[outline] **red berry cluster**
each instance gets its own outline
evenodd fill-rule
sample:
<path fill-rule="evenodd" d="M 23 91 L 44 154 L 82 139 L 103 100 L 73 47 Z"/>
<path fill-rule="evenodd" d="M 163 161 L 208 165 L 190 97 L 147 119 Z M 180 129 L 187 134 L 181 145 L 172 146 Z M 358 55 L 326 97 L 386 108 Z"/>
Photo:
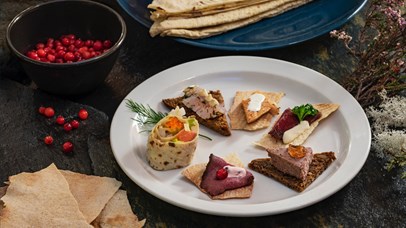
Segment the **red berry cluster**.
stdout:
<path fill-rule="evenodd" d="M 34 48 L 26 53 L 26 56 L 32 59 L 39 61 L 53 63 L 69 63 L 76 62 L 89 59 L 98 56 L 107 51 L 112 46 L 112 42 L 109 40 L 100 41 L 102 40 L 83 40 L 79 38 L 72 34 L 63 35 L 58 39 L 48 38 L 46 43 L 37 43 Z"/>
<path fill-rule="evenodd" d="M 72 131 L 70 130 L 79 128 L 79 121 L 75 119 L 73 119 L 70 121 L 66 121 L 64 117 L 62 115 L 58 115 L 55 121 L 58 125 L 63 125 L 64 130 L 67 132 Z M 42 106 L 38 109 L 39 113 L 49 118 L 53 117 L 55 114 L 54 108 L 50 107 L 46 107 Z M 62 145 L 62 149 L 64 153 L 69 154 L 73 152 L 73 143 L 68 141 Z M 88 113 L 86 109 L 80 109 L 78 113 L 78 118 L 81 120 L 86 120 L 88 117 Z M 51 135 L 47 135 L 44 139 L 44 143 L 48 145 L 49 145 L 53 144 L 54 139 Z M 70 120 L 70 117 L 66 118 Z"/>

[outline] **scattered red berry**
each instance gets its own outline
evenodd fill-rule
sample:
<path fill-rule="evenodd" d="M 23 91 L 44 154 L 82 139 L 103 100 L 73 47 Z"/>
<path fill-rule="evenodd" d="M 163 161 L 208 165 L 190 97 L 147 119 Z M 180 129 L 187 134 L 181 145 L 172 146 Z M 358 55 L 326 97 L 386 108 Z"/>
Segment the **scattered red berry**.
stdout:
<path fill-rule="evenodd" d="M 56 123 L 60 125 L 63 125 L 65 122 L 65 120 L 63 116 L 59 115 L 56 119 Z"/>
<path fill-rule="evenodd" d="M 67 132 L 71 131 L 73 127 L 72 127 L 71 123 L 65 123 L 63 127 L 66 132 Z"/>
<path fill-rule="evenodd" d="M 88 117 L 88 113 L 86 109 L 80 109 L 78 113 L 79 118 L 82 120 L 86 120 Z"/>
<path fill-rule="evenodd" d="M 79 122 L 76 120 L 72 120 L 70 123 L 73 129 L 77 129 L 79 126 Z"/>
<path fill-rule="evenodd" d="M 46 108 L 44 106 L 40 106 L 38 111 L 39 111 L 40 114 L 44 114 Z"/>
<path fill-rule="evenodd" d="M 99 55 L 107 51 L 114 44 L 109 40 L 87 40 L 83 41 L 82 39 L 77 37 L 73 34 L 66 34 L 68 35 L 63 35 L 58 39 L 48 38 L 46 43 L 37 43 L 34 48 L 26 53 L 26 56 L 34 60 L 45 62 L 56 63 L 69 63 L 76 62 L 88 59 Z"/>
<path fill-rule="evenodd" d="M 49 118 L 54 116 L 55 112 L 53 108 L 51 107 L 47 107 L 46 109 L 45 107 L 44 114 L 45 116 Z"/>
<path fill-rule="evenodd" d="M 45 137 L 44 140 L 45 144 L 49 145 L 53 143 L 53 137 L 49 135 Z"/>
<path fill-rule="evenodd" d="M 216 178 L 219 180 L 223 180 L 227 178 L 228 174 L 227 170 L 223 168 L 219 169 L 216 173 Z"/>
<path fill-rule="evenodd" d="M 69 142 L 65 142 L 62 147 L 63 147 L 63 152 L 66 153 L 71 153 L 73 150 L 73 145 L 72 143 L 68 141 Z"/>

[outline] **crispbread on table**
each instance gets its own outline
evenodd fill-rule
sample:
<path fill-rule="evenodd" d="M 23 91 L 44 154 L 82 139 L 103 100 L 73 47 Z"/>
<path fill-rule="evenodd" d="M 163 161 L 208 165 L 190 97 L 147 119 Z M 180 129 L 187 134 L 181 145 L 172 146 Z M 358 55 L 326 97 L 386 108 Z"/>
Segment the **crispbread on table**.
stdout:
<path fill-rule="evenodd" d="M 176 108 L 176 106 L 182 107 L 184 108 L 186 112 L 186 116 L 190 116 L 193 115 L 198 120 L 199 124 L 201 124 L 225 136 L 230 136 L 231 134 L 226 115 L 224 114 L 212 119 L 204 119 L 200 117 L 192 110 L 187 107 L 182 103 L 183 97 L 175 97 L 177 98 L 173 98 L 163 99 L 162 101 L 166 106 L 172 109 Z M 209 91 L 209 95 L 210 94 L 222 105 L 224 105 L 224 100 L 222 95 L 220 91 L 216 90 L 217 91 Z"/>
<path fill-rule="evenodd" d="M 249 168 L 257 172 L 261 173 L 265 175 L 273 178 L 285 185 L 299 192 L 304 191 L 309 185 L 315 181 L 317 177 L 323 173 L 336 158 L 334 152 L 324 152 L 320 153 L 315 153 L 306 178 L 304 181 L 294 177 L 286 174 L 276 169 L 271 163 L 271 158 L 263 158 L 252 160 L 248 165 Z"/>

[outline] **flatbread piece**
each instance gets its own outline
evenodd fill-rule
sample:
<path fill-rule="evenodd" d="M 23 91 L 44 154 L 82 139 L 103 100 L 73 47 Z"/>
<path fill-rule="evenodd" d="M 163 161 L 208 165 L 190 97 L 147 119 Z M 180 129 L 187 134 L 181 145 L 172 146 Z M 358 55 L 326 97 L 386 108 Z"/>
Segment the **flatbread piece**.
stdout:
<path fill-rule="evenodd" d="M 146 219 L 139 221 L 137 216 L 133 213 L 127 197 L 126 191 L 122 190 L 118 190 L 109 201 L 98 217 L 95 220 L 92 224 L 96 228 L 100 227 L 101 228 L 117 228 L 121 227 L 125 228 L 126 227 L 139 228 L 145 226 Z"/>
<path fill-rule="evenodd" d="M 53 164 L 44 169 L 34 173 L 22 173 L 9 177 L 10 182 L 5 195 L 1 198 L 5 205 L 0 215 L 0 227 L 92 227 L 86 221 L 82 213 L 80 212 L 78 204 L 74 197 L 71 193 L 67 182 L 55 165 Z"/>
<path fill-rule="evenodd" d="M 65 170 L 60 170 L 60 171 L 68 182 L 70 190 L 73 195 L 78 203 L 80 211 L 82 212 L 86 219 L 89 224 L 98 216 L 112 196 L 115 194 L 121 185 L 122 183 L 113 178 L 88 175 L 83 174 L 69 171 Z"/>

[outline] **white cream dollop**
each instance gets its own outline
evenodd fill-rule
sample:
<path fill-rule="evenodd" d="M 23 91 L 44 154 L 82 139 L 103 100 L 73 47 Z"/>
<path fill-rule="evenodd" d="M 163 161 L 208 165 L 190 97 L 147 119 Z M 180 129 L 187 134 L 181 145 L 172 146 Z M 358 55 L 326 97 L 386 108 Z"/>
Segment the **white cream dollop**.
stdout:
<path fill-rule="evenodd" d="M 235 179 L 235 177 L 240 178 L 246 176 L 246 170 L 244 168 L 232 166 L 227 165 L 227 166 L 222 167 L 227 171 L 228 175 L 227 177 L 230 178 L 234 177 Z"/>
<path fill-rule="evenodd" d="M 286 144 L 290 143 L 293 141 L 300 135 L 305 131 L 310 128 L 309 122 L 305 120 L 303 122 L 302 120 L 299 124 L 292 128 L 284 132 L 283 137 L 283 143 Z"/>
<path fill-rule="evenodd" d="M 250 100 L 248 106 L 248 110 L 251 111 L 256 112 L 260 110 L 263 102 L 265 100 L 265 96 L 261 94 L 255 93 L 249 97 Z"/>

